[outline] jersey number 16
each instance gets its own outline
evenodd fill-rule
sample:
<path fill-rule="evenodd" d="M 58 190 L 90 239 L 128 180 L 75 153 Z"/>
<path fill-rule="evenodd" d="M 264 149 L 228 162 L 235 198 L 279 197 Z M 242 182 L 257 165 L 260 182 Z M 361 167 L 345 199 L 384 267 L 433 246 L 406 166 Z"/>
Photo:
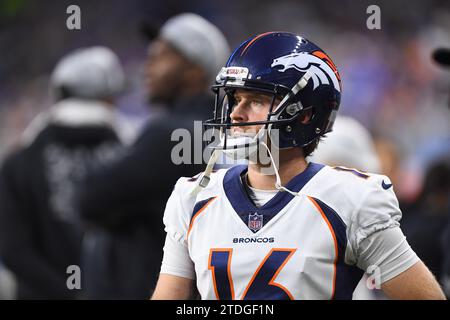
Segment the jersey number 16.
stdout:
<path fill-rule="evenodd" d="M 242 296 L 241 300 L 285 300 L 294 299 L 291 293 L 283 286 L 275 281 L 279 273 L 297 249 L 272 249 L 266 256 L 254 274 L 247 286 Z M 232 248 L 224 249 L 211 249 L 210 251 L 208 267 L 212 274 L 214 288 L 216 296 L 218 300 L 235 300 L 233 280 L 230 270 L 232 254 Z"/>

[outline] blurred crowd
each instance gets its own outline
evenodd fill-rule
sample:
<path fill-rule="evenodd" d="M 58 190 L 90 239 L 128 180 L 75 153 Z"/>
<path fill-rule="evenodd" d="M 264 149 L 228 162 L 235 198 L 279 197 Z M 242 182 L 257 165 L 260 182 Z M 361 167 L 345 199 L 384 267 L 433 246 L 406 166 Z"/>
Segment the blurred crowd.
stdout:
<path fill-rule="evenodd" d="M 163 247 L 162 213 L 165 202 L 177 177 L 195 175 L 205 166 L 170 166 L 171 132 L 178 127 L 192 130 L 192 121 L 212 117 L 213 100 L 208 88 L 232 47 L 255 34 L 271 30 L 287 30 L 303 35 L 327 50 L 340 70 L 343 84 L 340 118 L 327 143 L 316 152 L 314 161 L 346 166 L 389 175 L 403 211 L 402 228 L 412 247 L 430 268 L 444 287 L 450 288 L 450 240 L 450 67 L 439 65 L 432 58 L 433 51 L 440 47 L 450 48 L 450 4 L 445 1 L 377 2 L 381 10 L 381 30 L 368 30 L 366 25 L 368 1 L 245 1 L 127 1 L 78 1 L 81 11 L 81 30 L 67 30 L 66 25 L 68 1 L 5 0 L 0 5 L 0 158 L 2 165 L 0 180 L 0 291 L 7 298 L 149 298 L 159 268 Z M 83 273 L 81 290 L 67 290 L 65 278 L 67 265 L 80 265 Z M 198 16 L 178 16 L 178 20 L 166 20 L 182 12 L 195 12 L 208 21 L 196 20 Z M 189 33 L 191 24 L 200 26 L 202 39 Z M 95 68 L 109 70 L 102 79 L 95 79 Z M 80 70 L 81 83 L 73 83 L 70 76 Z M 75 91 L 71 88 L 88 88 L 92 91 Z"/>

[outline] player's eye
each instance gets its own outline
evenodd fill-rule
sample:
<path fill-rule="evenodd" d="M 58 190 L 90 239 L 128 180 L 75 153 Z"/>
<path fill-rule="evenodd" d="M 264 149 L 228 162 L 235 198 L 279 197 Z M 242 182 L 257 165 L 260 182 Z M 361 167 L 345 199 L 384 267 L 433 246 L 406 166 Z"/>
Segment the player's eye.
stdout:
<path fill-rule="evenodd" d="M 263 101 L 258 99 L 253 99 L 251 102 L 253 106 L 259 107 L 263 106 Z"/>

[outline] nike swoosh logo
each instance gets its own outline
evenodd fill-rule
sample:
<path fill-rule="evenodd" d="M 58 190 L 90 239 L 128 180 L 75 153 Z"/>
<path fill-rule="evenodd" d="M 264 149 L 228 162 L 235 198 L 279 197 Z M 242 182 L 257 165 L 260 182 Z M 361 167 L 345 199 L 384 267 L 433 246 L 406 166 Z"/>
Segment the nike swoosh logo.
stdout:
<path fill-rule="evenodd" d="M 393 184 L 392 183 L 388 184 L 387 185 L 383 179 L 382 184 L 383 189 L 387 190 L 391 187 L 392 187 Z"/>

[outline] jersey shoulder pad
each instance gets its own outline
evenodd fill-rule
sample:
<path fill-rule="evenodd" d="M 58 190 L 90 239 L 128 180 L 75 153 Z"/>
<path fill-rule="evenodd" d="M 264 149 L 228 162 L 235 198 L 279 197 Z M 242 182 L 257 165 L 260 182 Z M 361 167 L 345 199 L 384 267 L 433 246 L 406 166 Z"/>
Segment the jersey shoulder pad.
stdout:
<path fill-rule="evenodd" d="M 380 174 L 362 172 L 355 169 L 336 167 L 332 170 L 339 171 L 336 175 L 340 177 L 339 181 L 341 182 L 343 191 L 354 205 L 350 228 L 350 240 L 356 249 L 360 242 L 376 232 L 385 229 L 398 226 L 402 215 L 397 197 L 396 197 L 393 184 L 387 176 Z M 344 173 L 350 173 L 345 178 Z"/>
<path fill-rule="evenodd" d="M 355 169 L 343 167 L 333 167 L 325 166 L 317 175 L 317 176 L 308 187 L 308 194 L 319 199 L 335 211 L 340 217 L 346 225 L 348 239 L 352 244 L 353 247 L 357 247 L 361 241 L 376 232 L 388 228 L 399 225 L 398 221 L 401 219 L 401 213 L 391 180 L 385 175 L 376 174 L 364 172 Z"/>
<path fill-rule="evenodd" d="M 196 205 L 209 198 L 217 196 L 220 191 L 221 182 L 226 171 L 224 168 L 211 174 L 210 179 L 211 179 L 207 187 L 201 190 L 198 194 L 194 194 L 193 191 L 197 185 L 201 177 L 202 173 L 192 177 L 183 177 L 178 180 L 171 195 L 168 200 L 166 206 L 163 219 L 165 226 L 165 231 L 170 234 L 175 238 L 180 241 L 186 240 L 187 234 L 189 227 L 190 221 L 194 212 Z"/>

